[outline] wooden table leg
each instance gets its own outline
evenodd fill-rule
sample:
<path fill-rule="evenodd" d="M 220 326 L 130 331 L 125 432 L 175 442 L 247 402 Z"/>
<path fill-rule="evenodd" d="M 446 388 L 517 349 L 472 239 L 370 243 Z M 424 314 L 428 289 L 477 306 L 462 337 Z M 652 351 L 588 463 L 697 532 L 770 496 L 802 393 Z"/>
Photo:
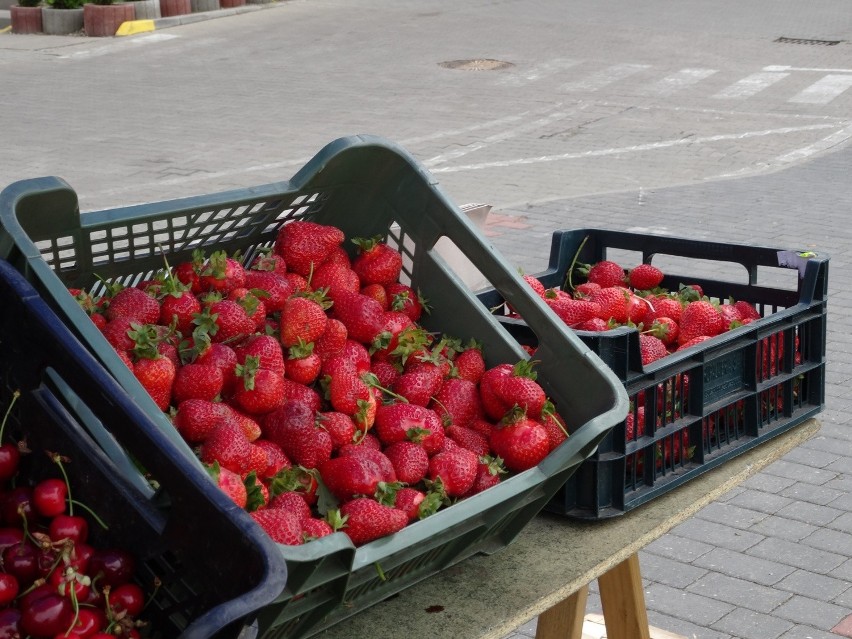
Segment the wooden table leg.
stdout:
<path fill-rule="evenodd" d="M 608 639 L 650 639 L 649 626 L 640 571 L 638 554 L 636 553 L 598 578 L 601 601 Z"/>
<path fill-rule="evenodd" d="M 588 593 L 588 587 L 584 586 L 561 602 L 539 615 L 536 630 L 536 639 L 581 639 L 583 624 Z"/>

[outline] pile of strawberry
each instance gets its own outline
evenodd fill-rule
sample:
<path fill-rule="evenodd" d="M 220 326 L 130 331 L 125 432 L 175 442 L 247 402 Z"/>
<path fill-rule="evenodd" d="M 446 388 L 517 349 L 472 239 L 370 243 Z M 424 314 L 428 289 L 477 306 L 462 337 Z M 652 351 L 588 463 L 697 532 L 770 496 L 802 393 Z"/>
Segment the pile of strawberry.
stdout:
<path fill-rule="evenodd" d="M 746 301 L 727 300 L 723 303 L 709 299 L 698 284 L 681 285 L 678 291 L 670 291 L 660 287 L 665 274 L 652 264 L 644 263 L 628 269 L 611 260 L 604 260 L 591 265 L 579 265 L 578 272 L 586 277 L 586 281 L 574 286 L 569 272 L 564 288 L 547 288 L 531 274 L 523 277 L 529 284 L 569 327 L 583 331 L 603 331 L 622 326 L 638 327 L 642 362 L 646 365 L 679 350 L 687 349 L 715 336 L 751 322 L 762 317 L 753 304 Z"/>
<path fill-rule="evenodd" d="M 165 268 L 156 278 L 130 287 L 113 286 L 97 299 L 85 291 L 72 290 L 107 339 L 213 475 L 220 486 L 280 544 L 300 544 L 340 529 L 359 545 L 394 532 L 442 507 L 495 485 L 505 472 L 520 472 L 536 465 L 567 437 L 566 425 L 536 380 L 530 361 L 486 367 L 480 344 L 429 333 L 418 323 L 427 307 L 417 291 L 401 282 L 402 254 L 379 238 L 353 238 L 358 245 L 353 258 L 344 248 L 345 236 L 338 228 L 298 219 L 281 227 L 273 247 L 244 265 L 238 256 L 219 251 Z"/>
<path fill-rule="evenodd" d="M 2 493 L 0 509 L 0 637 L 25 637 L 51 639 L 57 637 L 105 639 L 121 636 L 131 639 L 140 637 L 139 629 L 144 625 L 139 619 L 146 602 L 145 592 L 133 580 L 136 563 L 134 557 L 127 549 L 93 546 L 89 538 L 90 520 L 101 526 L 100 520 L 89 512 L 82 516 L 82 505 L 72 498 L 70 485 L 63 465 L 74 462 L 56 453 L 40 450 L 30 451 L 25 442 L 3 441 L 3 432 L 13 399 L 0 426 L 0 482 Z M 21 470 L 22 454 L 47 454 L 57 466 L 57 476 L 32 482 Z"/>

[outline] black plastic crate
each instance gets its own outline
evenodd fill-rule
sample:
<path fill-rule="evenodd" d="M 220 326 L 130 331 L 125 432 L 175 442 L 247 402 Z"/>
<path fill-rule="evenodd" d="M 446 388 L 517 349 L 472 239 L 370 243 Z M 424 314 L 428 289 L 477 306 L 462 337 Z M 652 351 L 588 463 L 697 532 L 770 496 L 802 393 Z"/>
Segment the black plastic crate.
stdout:
<path fill-rule="evenodd" d="M 238 251 L 248 263 L 258 251 L 273 244 L 280 227 L 295 219 L 339 226 L 348 238 L 380 235 L 403 252 L 403 281 L 419 288 L 431 302 L 433 312 L 422 322 L 429 330 L 483 341 L 487 365 L 518 361 L 527 355 L 501 323 L 482 307 L 435 246 L 441 240 L 452 244 L 475 261 L 480 270 L 525 316 L 553 349 L 542 349 L 537 368 L 540 382 L 568 422 L 571 437 L 537 466 L 380 540 L 355 548 L 344 533 L 335 533 L 301 546 L 277 546 L 289 569 L 286 589 L 258 615 L 259 632 L 264 638 L 291 639 L 306 637 L 474 554 L 494 552 L 508 545 L 545 505 L 627 411 L 627 397 L 617 377 L 571 331 L 550 321 L 550 312 L 459 209 L 442 192 L 433 178 L 397 145 L 371 136 L 356 136 L 332 141 L 288 181 L 209 195 L 81 214 L 73 188 L 59 178 L 49 177 L 15 183 L 0 193 L 0 253 L 19 269 L 149 415 L 150 426 L 175 439 L 174 429 L 65 289 L 72 286 L 92 287 L 100 277 L 132 285 L 162 268 L 164 252 L 172 265 L 191 256 L 194 249 Z M 179 440 L 173 442 L 190 456 L 190 448 Z"/>
<path fill-rule="evenodd" d="M 622 327 L 602 332 L 575 331 L 578 336 L 611 367 L 621 380 L 631 401 L 631 415 L 615 428 L 545 508 L 574 518 L 595 519 L 621 515 L 819 413 L 825 404 L 826 301 L 829 258 L 823 254 L 750 245 L 701 241 L 665 236 L 594 229 L 560 230 L 553 234 L 548 269 L 535 275 L 547 288 L 563 286 L 572 262 L 591 264 L 608 258 L 629 269 L 643 262 L 656 264 L 667 275 L 660 286 L 677 291 L 680 285 L 699 284 L 709 298 L 744 300 L 754 304 L 763 318 L 643 366 L 637 329 Z M 497 291 L 490 288 L 477 294 L 482 304 L 495 312 L 520 343 L 536 347 L 542 339 L 523 320 L 509 317 L 503 299 Z M 640 405 L 644 413 L 645 433 L 627 425 L 639 423 Z"/>
<path fill-rule="evenodd" d="M 144 636 L 157 639 L 190 638 L 248 639 L 256 634 L 256 612 L 279 594 L 286 583 L 286 566 L 272 542 L 206 476 L 187 464 L 181 453 L 157 431 L 146 426 L 147 416 L 86 350 L 17 271 L 4 261 L 0 261 L 0 405 L 4 414 L 14 392 L 20 391 L 5 430 L 6 441 L 25 441 L 31 453 L 22 455 L 19 482 L 61 476 L 45 450 L 69 457 L 66 467 L 74 498 L 92 508 L 108 526 L 107 531 L 90 522 L 90 541 L 97 547 L 121 547 L 136 556 L 138 582 L 151 600 L 142 618 L 149 623 Z M 139 463 L 157 476 L 160 487 L 155 492 L 137 469 L 133 482 L 129 471 Z"/>

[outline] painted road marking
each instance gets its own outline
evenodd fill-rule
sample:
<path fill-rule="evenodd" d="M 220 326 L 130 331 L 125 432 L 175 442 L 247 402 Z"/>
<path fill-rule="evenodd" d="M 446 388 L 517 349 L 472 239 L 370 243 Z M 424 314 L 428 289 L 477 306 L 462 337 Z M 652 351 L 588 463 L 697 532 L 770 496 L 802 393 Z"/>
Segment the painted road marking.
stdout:
<path fill-rule="evenodd" d="M 693 85 L 717 73 L 719 70 L 702 68 L 685 68 L 675 73 L 660 80 L 652 85 L 649 90 L 658 95 L 670 95 L 685 88 Z"/>
<path fill-rule="evenodd" d="M 743 99 L 751 97 L 789 76 L 789 73 L 783 72 L 761 72 L 752 74 L 744 78 L 729 86 L 712 96 L 713 98 L 722 99 Z"/>
<path fill-rule="evenodd" d="M 596 91 L 618 81 L 622 80 L 640 72 L 651 68 L 651 65 L 637 64 L 632 64 L 628 63 L 615 65 L 591 75 L 582 80 L 566 83 L 561 86 L 559 90 L 566 91 Z"/>
<path fill-rule="evenodd" d="M 797 127 L 786 127 L 766 130 L 698 137 L 684 137 L 657 142 L 625 147 L 592 150 L 554 155 L 525 158 L 503 161 L 490 162 L 430 169 L 434 173 L 445 173 L 507 167 L 594 157 L 599 157 L 655 150 L 681 146 L 704 144 L 730 140 L 742 140 L 752 138 L 793 133 L 831 128 L 837 128 L 837 124 L 816 124 Z"/>
<path fill-rule="evenodd" d="M 777 71 L 804 71 L 809 72 L 832 73 L 852 73 L 852 69 L 842 69 L 820 68 L 803 68 L 779 65 L 771 65 L 763 68 L 764 71 L 776 72 Z"/>
<path fill-rule="evenodd" d="M 178 35 L 158 33 L 154 32 L 149 35 L 145 35 L 134 38 L 118 40 L 113 43 L 107 45 L 85 50 L 78 51 L 66 55 L 58 56 L 58 59 L 75 59 L 91 57 L 96 57 L 110 54 L 118 50 L 132 46 L 136 46 L 154 43 L 174 39 L 179 37 Z"/>
<path fill-rule="evenodd" d="M 852 74 L 828 74 L 796 95 L 790 98 L 789 102 L 803 104 L 826 104 L 833 100 L 851 87 L 852 87 Z"/>
<path fill-rule="evenodd" d="M 569 59 L 556 59 L 545 62 L 521 70 L 517 73 L 502 74 L 499 78 L 496 84 L 508 86 L 521 86 L 527 83 L 539 80 L 545 77 L 550 76 L 577 65 L 580 61 Z"/>

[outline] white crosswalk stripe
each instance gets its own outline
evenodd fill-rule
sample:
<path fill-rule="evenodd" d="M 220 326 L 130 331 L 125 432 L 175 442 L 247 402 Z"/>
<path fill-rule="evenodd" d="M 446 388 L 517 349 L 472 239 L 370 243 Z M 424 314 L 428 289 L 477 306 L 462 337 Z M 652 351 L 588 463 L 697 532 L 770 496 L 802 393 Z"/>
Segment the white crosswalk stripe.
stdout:
<path fill-rule="evenodd" d="M 533 82 L 575 66 L 581 61 L 570 59 L 554 59 L 524 69 L 517 73 L 503 75 L 498 80 L 498 84 L 509 86 L 520 86 L 530 82 Z"/>
<path fill-rule="evenodd" d="M 790 99 L 789 102 L 801 104 L 827 104 L 847 90 L 852 86 L 852 74 L 827 74 L 819 80 L 801 91 Z"/>
<path fill-rule="evenodd" d="M 717 73 L 719 70 L 702 68 L 685 68 L 656 82 L 650 86 L 649 91 L 658 95 L 671 95 L 685 88 L 695 84 Z"/>
<path fill-rule="evenodd" d="M 562 85 L 560 89 L 564 91 L 596 91 L 618 81 L 622 80 L 640 72 L 651 68 L 651 65 L 626 63 L 615 65 L 598 72 L 590 75 L 581 80 L 567 83 Z"/>
<path fill-rule="evenodd" d="M 771 72 L 758 72 L 750 75 L 725 88 L 711 97 L 719 99 L 745 99 L 753 96 L 789 76 L 789 73 Z"/>

